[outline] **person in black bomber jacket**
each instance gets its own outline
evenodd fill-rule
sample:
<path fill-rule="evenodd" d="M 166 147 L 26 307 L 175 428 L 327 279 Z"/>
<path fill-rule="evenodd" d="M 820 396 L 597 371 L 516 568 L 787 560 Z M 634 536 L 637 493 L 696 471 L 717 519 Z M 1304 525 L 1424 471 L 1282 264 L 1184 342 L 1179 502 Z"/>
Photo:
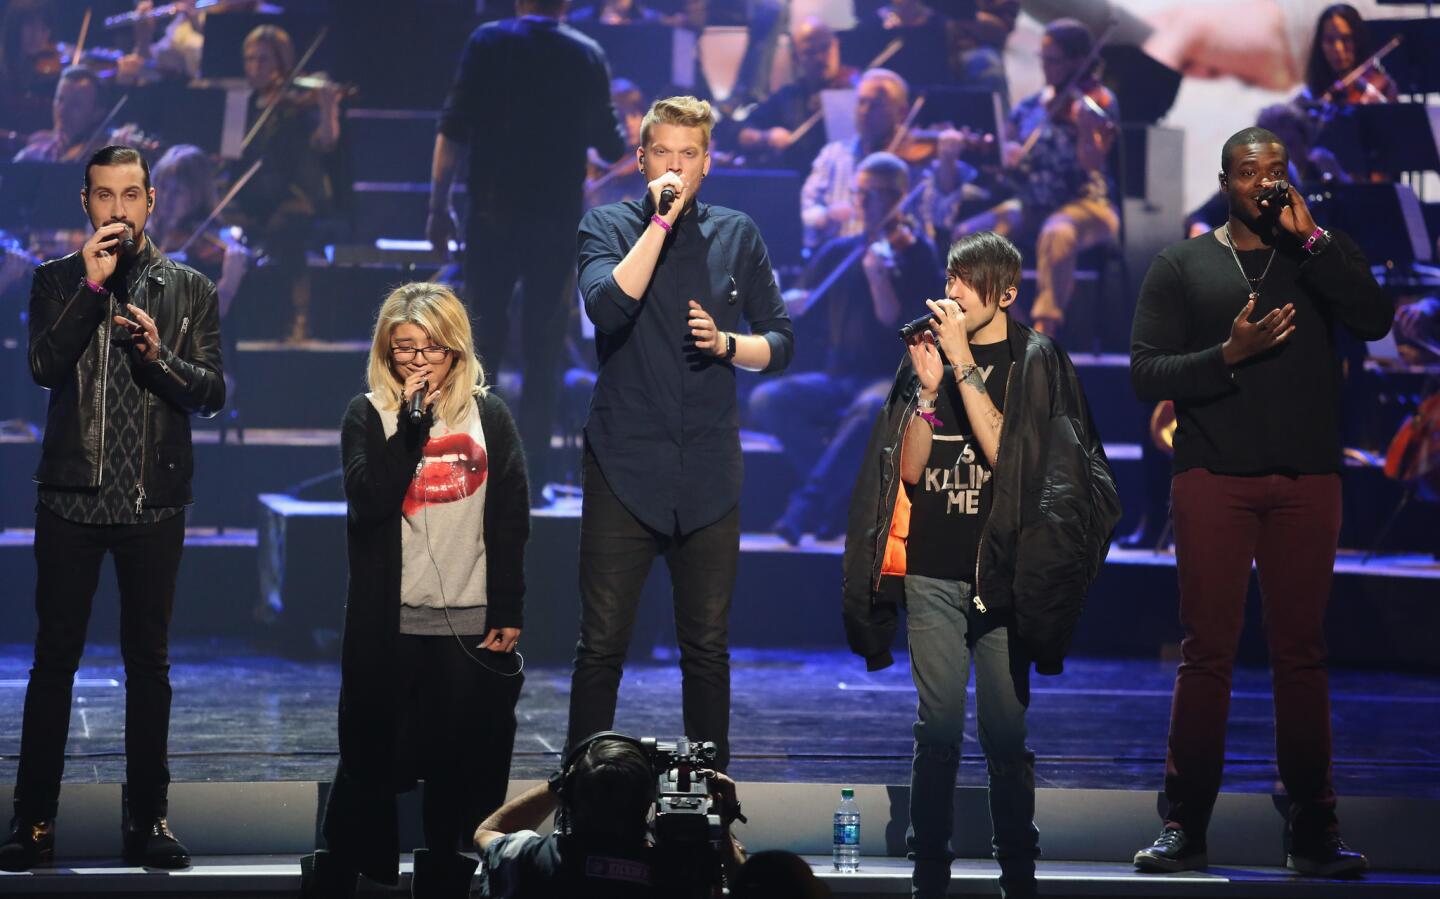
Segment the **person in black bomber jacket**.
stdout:
<path fill-rule="evenodd" d="M 1035 896 L 1034 757 L 1025 744 L 1030 662 L 1042 673 L 1059 673 L 1087 589 L 1098 571 L 1120 512 L 1114 480 L 1071 362 L 1054 341 L 1011 320 L 1007 310 L 1017 295 L 1022 258 L 1011 242 L 991 231 L 957 240 L 947 255 L 946 300 L 930 300 L 931 330 L 915 336 L 876 426 L 852 500 L 844 563 L 844 619 L 850 644 L 872 670 L 891 664 L 889 647 L 896 628 L 896 599 L 882 592 L 887 585 L 903 586 L 911 669 L 919 695 L 907 844 L 914 862 L 913 896 L 943 897 L 950 878 L 953 794 L 965 724 L 966 686 L 974 658 L 979 736 L 988 762 L 990 806 L 1002 896 Z"/>
<path fill-rule="evenodd" d="M 144 232 L 155 197 L 145 159 L 131 147 L 109 146 L 95 153 L 87 163 L 82 203 L 95 231 L 78 253 L 46 262 L 35 270 L 29 309 L 29 362 L 33 380 L 50 391 L 44 443 L 35 479 L 39 486 L 35 534 L 37 635 L 24 712 L 12 831 L 0 847 L 0 869 L 16 871 L 54 860 L 55 828 L 74 675 L 83 652 L 90 609 L 105 553 L 113 554 L 121 603 L 121 649 L 126 672 L 125 740 L 128 792 L 122 851 L 129 863 L 177 869 L 189 865 L 189 854 L 170 832 L 166 819 L 169 776 L 167 753 L 170 702 L 168 635 L 193 470 L 189 415 L 213 415 L 225 404 L 216 290 L 206 277 L 165 257 Z"/>
<path fill-rule="evenodd" d="M 1133 858 L 1142 871 L 1171 872 L 1207 866 L 1206 830 L 1221 783 L 1232 674 L 1253 563 L 1259 575 L 1274 693 L 1277 765 L 1288 796 L 1287 864 L 1299 873 L 1315 876 L 1357 875 L 1369 862 L 1340 839 L 1331 771 L 1331 729 L 1324 624 L 1341 521 L 1340 358 L 1336 344 L 1337 324 L 1364 341 L 1381 339 L 1391 327 L 1394 305 L 1373 277 L 1364 253 L 1348 236 L 1318 227 L 1301 195 L 1287 183 L 1290 156 L 1277 134 L 1257 126 L 1232 134 L 1222 149 L 1219 183 L 1229 209 L 1223 226 L 1164 249 L 1143 282 L 1133 325 L 1131 371 L 1136 392 L 1144 402 L 1174 401 L 1177 420 L 1171 497 L 1183 639 L 1172 705 L 1165 783 L 1166 807 L 1162 834 Z M 1284 201 L 1261 199 L 1261 191 L 1279 183 Z"/>
<path fill-rule="evenodd" d="M 328 849 L 302 859 L 302 893 L 307 896 L 353 896 L 357 872 L 382 883 L 397 883 L 399 851 L 395 795 L 425 780 L 422 819 L 427 850 L 416 850 L 412 890 L 415 897 L 466 897 L 476 864 L 457 851 L 505 797 L 516 725 L 514 710 L 523 680 L 515 651 L 523 624 L 524 552 L 529 533 L 528 481 L 520 439 L 506 406 L 486 388 L 465 309 L 449 287 L 424 282 L 400 286 L 386 299 L 377 318 L 368 373 L 370 392 L 353 398 L 346 412 L 341 434 L 350 572 L 342 653 L 339 722 L 340 762 L 324 815 L 323 830 Z M 412 420 L 410 400 L 418 395 L 424 411 Z"/>

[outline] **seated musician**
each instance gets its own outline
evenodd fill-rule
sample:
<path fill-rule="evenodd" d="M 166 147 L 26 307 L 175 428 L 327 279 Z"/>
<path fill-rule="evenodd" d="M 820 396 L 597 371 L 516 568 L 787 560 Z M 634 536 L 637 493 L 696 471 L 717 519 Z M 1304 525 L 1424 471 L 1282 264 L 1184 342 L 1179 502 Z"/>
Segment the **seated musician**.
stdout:
<path fill-rule="evenodd" d="M 248 268 L 249 255 L 242 243 L 224 236 L 223 225 L 218 219 L 205 223 L 218 201 L 215 162 L 197 146 L 183 144 L 170 147 L 152 169 L 151 176 L 157 188 L 157 199 L 152 219 L 151 232 L 161 250 L 205 274 L 216 285 L 222 321 L 227 315 Z"/>
<path fill-rule="evenodd" d="M 821 107 L 821 92 L 828 89 L 854 88 L 858 80 L 858 70 L 840 63 L 839 43 L 832 29 L 818 18 L 807 18 L 790 35 L 794 79 L 778 89 L 750 113 L 738 135 L 738 144 L 748 161 L 755 166 L 777 166 L 803 172 L 808 170 L 826 143 L 824 124 L 818 118 Z"/>
<path fill-rule="evenodd" d="M 1107 158 L 1117 136 L 1115 96 L 1094 77 L 1093 37 L 1083 24 L 1063 17 L 1048 24 L 1041 41 L 1041 59 L 1046 86 L 1023 100 L 1011 112 L 1001 157 L 1016 182 L 1016 196 L 988 211 L 961 222 L 955 229 L 954 237 L 990 230 L 1018 240 L 1036 239 L 1037 293 L 1029 314 L 1037 331 L 1053 335 L 1064 321 L 1064 310 L 1073 292 L 1076 259 L 1083 250 L 1118 239 L 1119 219 Z"/>
<path fill-rule="evenodd" d="M 63 65 L 55 39 L 54 6 L 52 0 L 11 0 L 8 4 L 0 4 L 0 83 L 0 129 L 19 133 L 2 136 L 4 141 L 10 141 L 44 127 L 50 118 L 50 106 L 56 79 Z M 1 143 L 8 157 L 18 148 Z"/>
<path fill-rule="evenodd" d="M 64 69 L 56 86 L 52 106 L 53 125 L 51 129 L 35 133 L 13 159 L 17 162 L 76 162 L 86 160 L 94 148 L 92 139 L 105 118 L 106 109 L 103 102 L 100 79 L 92 70 L 77 65 Z"/>
<path fill-rule="evenodd" d="M 624 154 L 618 160 L 606 163 L 592 147 L 589 152 L 585 192 L 585 209 L 638 197 L 645 192 L 646 181 L 637 169 L 633 156 Z M 611 82 L 611 100 L 617 116 L 624 125 L 627 147 L 631 148 L 640 146 L 641 125 L 650 104 L 641 90 L 634 82 L 624 78 L 613 78 Z"/>
<path fill-rule="evenodd" d="M 804 224 L 804 243 L 807 250 L 815 249 L 834 238 L 860 234 L 863 227 L 851 193 L 857 164 L 872 153 L 892 150 L 903 138 L 902 127 L 910 104 L 908 83 L 900 76 L 889 69 L 876 68 L 866 71 L 860 78 L 856 93 L 855 138 L 827 143 L 812 164 L 801 191 L 801 217 Z"/>
<path fill-rule="evenodd" d="M 1298 99 L 1302 105 L 1316 107 L 1371 104 L 1395 102 L 1398 89 L 1379 61 L 1368 62 L 1375 51 L 1360 13 L 1351 5 L 1342 3 L 1328 6 L 1318 18 L 1305 73 L 1305 85 Z M 1353 73 L 1356 77 L 1343 84 Z"/>
<path fill-rule="evenodd" d="M 793 546 L 805 532 L 825 538 L 843 534 L 849 487 L 855 479 L 875 415 L 887 396 L 903 349 L 892 335 L 906 317 L 911 316 L 941 277 L 941 263 L 917 222 L 897 213 L 909 187 L 909 166 L 894 154 L 882 152 L 865 157 L 854 176 L 851 194 L 858 205 L 861 233 L 831 240 L 814 257 L 805 273 L 804 289 L 788 291 L 785 301 L 798 330 L 809 329 L 825 347 L 815 355 L 824 359 L 822 369 L 767 379 L 753 391 L 748 405 L 753 427 L 777 435 L 785 447 L 786 458 L 803 483 L 790 497 L 784 514 L 773 530 Z"/>
<path fill-rule="evenodd" d="M 308 337 L 309 282 L 305 264 L 305 251 L 319 244 L 315 220 L 330 214 L 333 198 L 332 155 L 339 143 L 341 90 L 332 84 L 302 93 L 289 88 L 287 81 L 296 64 L 295 47 L 288 33 L 275 25 L 262 25 L 249 32 L 243 45 L 245 75 L 252 92 L 246 115 L 247 135 L 264 116 L 264 120 L 250 143 L 243 149 L 236 172 L 246 172 L 258 158 L 265 162 L 232 203 L 233 218 L 260 244 L 277 271 L 287 273 L 284 278 L 294 311 L 287 336 L 294 342 Z"/>

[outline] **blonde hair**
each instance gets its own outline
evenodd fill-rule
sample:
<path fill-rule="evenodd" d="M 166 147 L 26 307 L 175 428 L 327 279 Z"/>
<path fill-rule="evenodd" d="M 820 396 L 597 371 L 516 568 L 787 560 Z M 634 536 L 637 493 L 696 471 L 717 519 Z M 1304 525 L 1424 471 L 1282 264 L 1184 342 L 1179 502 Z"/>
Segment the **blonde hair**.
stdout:
<path fill-rule="evenodd" d="M 271 49 L 282 72 L 287 74 L 294 68 L 296 61 L 296 54 L 293 42 L 287 31 L 275 25 L 261 25 L 251 30 L 244 39 L 242 46 L 242 52 L 254 45 L 263 43 Z"/>
<path fill-rule="evenodd" d="M 702 147 L 708 151 L 712 129 L 714 124 L 714 115 L 710 104 L 693 96 L 677 96 L 657 100 L 653 103 L 643 119 L 641 127 L 641 145 L 648 145 L 652 126 L 659 124 L 686 127 L 697 127 L 702 129 Z"/>
<path fill-rule="evenodd" d="M 386 297 L 377 315 L 367 373 L 367 384 L 380 410 L 399 409 L 403 391 L 403 379 L 397 375 L 391 356 L 391 341 L 395 328 L 408 322 L 426 331 L 432 341 L 452 350 L 452 367 L 435 405 L 438 417 L 453 427 L 462 423 L 474 408 L 474 397 L 486 393 L 485 373 L 476 355 L 467 310 L 449 286 L 428 282 L 412 282 L 397 287 Z"/>

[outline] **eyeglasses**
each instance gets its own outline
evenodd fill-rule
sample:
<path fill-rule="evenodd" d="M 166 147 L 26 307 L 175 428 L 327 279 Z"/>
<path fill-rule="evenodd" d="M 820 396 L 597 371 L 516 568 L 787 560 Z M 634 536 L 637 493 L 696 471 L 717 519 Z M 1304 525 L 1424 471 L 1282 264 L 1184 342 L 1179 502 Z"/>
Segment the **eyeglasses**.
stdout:
<path fill-rule="evenodd" d="M 436 345 L 419 348 L 404 346 L 392 346 L 390 350 L 393 359 L 400 363 L 408 363 L 414 360 L 417 353 L 421 354 L 426 362 L 437 364 L 446 360 L 451 352 L 451 348 Z"/>

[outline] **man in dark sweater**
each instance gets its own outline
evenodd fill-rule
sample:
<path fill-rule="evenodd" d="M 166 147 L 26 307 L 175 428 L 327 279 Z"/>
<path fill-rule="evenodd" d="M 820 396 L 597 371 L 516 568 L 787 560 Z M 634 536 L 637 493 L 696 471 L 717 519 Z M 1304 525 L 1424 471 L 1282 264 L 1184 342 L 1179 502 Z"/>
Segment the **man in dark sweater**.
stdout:
<path fill-rule="evenodd" d="M 1349 237 L 1318 227 L 1300 194 L 1289 186 L 1279 199 L 1261 199 L 1261 192 L 1287 177 L 1288 152 L 1274 132 L 1248 127 L 1225 142 L 1219 184 L 1230 211 L 1224 226 L 1163 250 L 1150 268 L 1141 291 L 1132 332 L 1132 381 L 1142 401 L 1174 400 L 1178 419 L 1172 499 L 1184 642 L 1173 697 L 1165 787 L 1168 805 L 1163 833 L 1133 860 L 1140 870 L 1172 872 L 1206 866 L 1206 828 L 1220 787 L 1233 662 L 1241 628 L 1252 560 L 1260 575 L 1273 680 L 1278 767 L 1291 803 L 1287 836 L 1288 866 L 1304 875 L 1353 876 L 1367 869 L 1365 856 L 1348 848 L 1339 836 L 1331 774 L 1331 727 L 1323 625 L 1341 519 L 1339 414 L 1340 363 L 1334 330 L 1338 323 L 1359 339 L 1376 340 L 1388 331 L 1394 312 L 1361 251 Z"/>
<path fill-rule="evenodd" d="M 509 306 L 517 279 L 523 286 L 522 352 L 524 365 L 518 426 L 530 464 L 532 499 L 538 496 L 550 473 L 547 460 L 559 382 L 559 363 L 570 306 L 574 301 L 574 269 L 567 261 L 574 255 L 576 228 L 582 213 L 587 152 L 592 146 L 607 161 L 625 152 L 624 135 L 611 102 L 608 64 L 598 43 L 562 23 L 568 0 L 517 0 L 515 18 L 483 25 L 471 35 L 441 114 L 433 157 L 427 238 L 440 249 L 456 234 L 449 194 L 465 149 L 469 153 L 465 267 L 466 301 L 475 324 L 476 349 L 487 371 L 498 381 L 510 332 Z"/>

